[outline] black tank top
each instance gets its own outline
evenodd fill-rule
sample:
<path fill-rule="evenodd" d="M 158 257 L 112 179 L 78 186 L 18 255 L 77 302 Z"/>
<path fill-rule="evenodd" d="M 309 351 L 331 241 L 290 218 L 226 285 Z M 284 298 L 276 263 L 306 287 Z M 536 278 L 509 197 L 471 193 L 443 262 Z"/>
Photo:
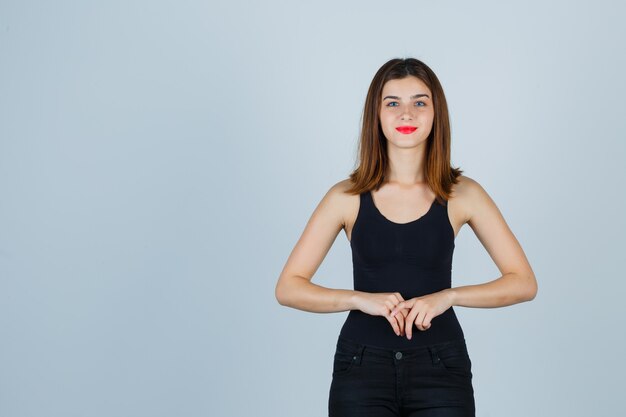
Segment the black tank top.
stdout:
<path fill-rule="evenodd" d="M 447 213 L 447 201 L 442 206 L 435 199 L 426 214 L 415 220 L 403 224 L 390 221 L 375 206 L 371 192 L 365 192 L 360 195 L 360 207 L 352 230 L 350 243 L 352 254 L 354 290 L 366 292 L 399 292 L 405 300 L 439 291 L 451 287 L 451 272 L 454 247 L 454 232 Z M 388 320 L 382 316 L 375 316 L 351 309 L 341 329 L 340 336 L 368 345 L 386 348 L 407 348 L 464 338 L 464 334 L 452 306 L 442 314 L 432 319 L 430 328 L 422 332 L 413 324 L 412 339 L 408 340 L 406 336 L 397 336 Z"/>

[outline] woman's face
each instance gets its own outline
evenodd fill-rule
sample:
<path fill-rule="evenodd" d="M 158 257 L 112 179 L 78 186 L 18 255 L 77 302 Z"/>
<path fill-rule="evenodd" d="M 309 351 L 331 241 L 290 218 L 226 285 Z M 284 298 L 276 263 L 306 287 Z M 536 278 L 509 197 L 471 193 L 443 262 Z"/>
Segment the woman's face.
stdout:
<path fill-rule="evenodd" d="M 434 110 L 431 91 L 421 80 L 414 76 L 408 76 L 402 79 L 389 80 L 383 87 L 381 107 L 379 111 L 382 130 L 388 141 L 388 145 L 403 148 L 410 148 L 423 145 L 431 131 L 434 118 Z M 417 128 L 412 131 L 407 130 L 403 132 L 396 129 L 403 126 Z"/>

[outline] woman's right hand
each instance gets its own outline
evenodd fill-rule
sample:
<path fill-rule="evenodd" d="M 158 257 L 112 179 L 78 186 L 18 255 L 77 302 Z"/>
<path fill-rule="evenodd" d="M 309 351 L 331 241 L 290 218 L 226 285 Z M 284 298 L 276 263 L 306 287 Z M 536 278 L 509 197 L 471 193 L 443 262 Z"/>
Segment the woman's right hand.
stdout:
<path fill-rule="evenodd" d="M 399 292 L 387 293 L 372 293 L 362 292 L 357 299 L 357 308 L 364 313 L 375 316 L 382 316 L 386 318 L 393 328 L 395 333 L 399 336 L 404 335 L 405 311 L 406 309 L 400 310 L 400 314 L 393 316 L 389 315 L 400 302 L 405 301 Z"/>

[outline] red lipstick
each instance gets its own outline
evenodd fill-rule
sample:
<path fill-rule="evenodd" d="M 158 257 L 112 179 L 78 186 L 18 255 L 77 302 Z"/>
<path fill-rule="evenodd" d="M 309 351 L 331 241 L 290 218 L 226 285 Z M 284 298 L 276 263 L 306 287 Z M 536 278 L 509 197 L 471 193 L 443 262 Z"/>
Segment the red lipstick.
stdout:
<path fill-rule="evenodd" d="M 396 128 L 396 130 L 404 134 L 409 134 L 417 130 L 417 127 L 409 126 L 400 126 Z"/>

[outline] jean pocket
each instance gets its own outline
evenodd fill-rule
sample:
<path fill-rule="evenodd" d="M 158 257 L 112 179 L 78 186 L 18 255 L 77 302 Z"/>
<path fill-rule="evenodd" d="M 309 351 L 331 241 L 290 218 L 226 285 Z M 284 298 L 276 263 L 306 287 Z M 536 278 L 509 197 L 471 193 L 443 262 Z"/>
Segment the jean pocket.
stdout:
<path fill-rule="evenodd" d="M 439 363 L 442 368 L 451 373 L 467 375 L 471 375 L 472 363 L 465 344 L 463 343 L 455 343 L 447 345 L 438 348 L 435 353 Z"/>
<path fill-rule="evenodd" d="M 333 370 L 332 375 L 335 376 L 349 373 L 353 367 L 356 361 L 355 356 L 350 356 L 335 354 L 333 365 Z"/>
<path fill-rule="evenodd" d="M 336 348 L 333 363 L 333 370 L 332 375 L 335 376 L 347 374 L 354 368 L 359 361 L 360 353 L 363 350 L 358 346 L 349 346 L 339 343 Z"/>

